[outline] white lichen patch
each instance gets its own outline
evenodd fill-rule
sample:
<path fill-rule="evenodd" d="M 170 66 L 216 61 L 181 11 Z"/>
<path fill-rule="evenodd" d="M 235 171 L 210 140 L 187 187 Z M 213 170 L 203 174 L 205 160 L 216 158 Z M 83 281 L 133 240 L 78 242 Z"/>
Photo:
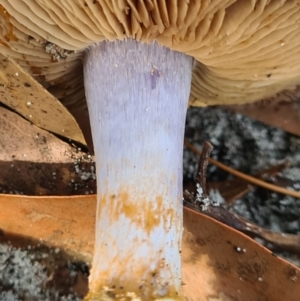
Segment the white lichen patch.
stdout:
<path fill-rule="evenodd" d="M 49 255 L 45 253 L 36 254 L 32 251 L 33 247 L 29 246 L 25 249 L 16 248 L 9 244 L 0 244 L 0 300 L 7 301 L 22 301 L 26 300 L 35 301 L 77 301 L 81 300 L 77 296 L 69 294 L 70 295 L 63 296 L 57 291 L 50 288 L 45 288 L 45 285 L 50 279 L 45 266 L 39 262 L 39 258 L 48 257 L 42 255 Z M 52 252 L 56 252 L 55 248 Z"/>
<path fill-rule="evenodd" d="M 213 206 L 220 206 L 220 199 L 214 198 L 212 198 L 208 196 L 204 196 L 203 190 L 199 183 L 197 183 L 196 186 L 196 196 L 195 200 L 197 204 L 198 205 L 199 205 L 202 211 L 206 211 L 210 205 Z"/>

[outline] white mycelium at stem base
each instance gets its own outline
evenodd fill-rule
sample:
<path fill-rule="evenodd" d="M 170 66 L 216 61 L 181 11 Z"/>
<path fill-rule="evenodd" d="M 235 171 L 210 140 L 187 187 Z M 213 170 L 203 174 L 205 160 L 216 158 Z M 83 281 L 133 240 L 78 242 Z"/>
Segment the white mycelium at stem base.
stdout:
<path fill-rule="evenodd" d="M 91 274 L 89 281 L 90 291 L 86 300 L 96 300 L 105 298 L 119 299 L 127 295 L 127 300 L 137 298 L 144 300 L 152 300 L 158 298 L 176 298 L 180 295 L 181 281 L 181 261 L 180 254 L 182 230 L 182 156 L 184 127 L 190 89 L 192 62 L 190 57 L 155 44 L 144 44 L 131 40 L 126 41 L 102 42 L 90 48 L 85 55 L 84 64 L 85 87 L 91 123 L 96 160 L 97 174 L 97 201 L 95 250 Z"/>

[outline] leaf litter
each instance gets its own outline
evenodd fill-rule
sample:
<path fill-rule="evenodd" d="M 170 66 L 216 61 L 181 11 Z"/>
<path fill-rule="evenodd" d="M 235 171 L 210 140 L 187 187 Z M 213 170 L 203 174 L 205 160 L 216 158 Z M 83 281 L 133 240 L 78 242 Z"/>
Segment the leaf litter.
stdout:
<path fill-rule="evenodd" d="M 214 148 L 211 154 L 212 158 L 246 174 L 253 175 L 258 174 L 265 170 L 280 166 L 276 173 L 265 177 L 268 182 L 295 191 L 299 191 L 300 175 L 300 137 L 289 134 L 282 130 L 251 119 L 242 115 L 214 107 L 208 108 L 192 108 L 188 110 L 185 138 L 194 146 L 200 149 L 203 142 L 208 139 Z M 245 190 L 232 202 L 227 202 L 217 188 L 209 190 L 210 197 L 217 199 L 224 207 L 234 214 L 252 223 L 261 231 L 267 230 L 266 237 L 271 233 L 272 239 L 278 241 L 277 233 L 283 237 L 293 234 L 293 238 L 296 243 L 296 255 L 284 252 L 269 242 L 260 238 L 255 238 L 261 243 L 277 252 L 281 256 L 300 266 L 299 253 L 300 240 L 298 234 L 300 230 L 300 200 L 296 198 L 282 194 L 275 193 L 243 182 L 238 183 L 238 179 L 209 163 L 207 170 L 207 183 L 221 183 L 225 186 L 231 182 L 236 186 L 241 186 Z M 197 166 L 198 157 L 186 148 L 184 152 L 184 178 L 186 183 L 193 181 Z"/>
<path fill-rule="evenodd" d="M 254 174 L 273 166 L 282 164 L 288 160 L 290 165 L 277 173 L 283 180 L 289 180 L 289 189 L 299 190 L 300 170 L 300 138 L 289 134 L 279 129 L 273 128 L 235 113 L 231 113 L 217 108 L 193 108 L 188 111 L 186 127 L 186 137 L 192 144 L 200 149 L 202 144 L 206 140 L 210 141 L 214 148 L 211 154 L 212 158 L 247 174 Z M 209 190 L 208 200 L 213 199 L 213 204 L 209 201 L 204 205 L 210 213 L 215 206 L 219 211 L 219 204 L 232 213 L 248 220 L 258 227 L 258 231 L 263 228 L 278 232 L 295 234 L 299 232 L 300 224 L 299 218 L 300 214 L 300 202 L 294 198 L 251 187 L 247 194 L 243 195 L 231 204 L 227 204 L 218 189 Z M 81 300 L 78 296 L 70 292 L 63 295 L 56 290 L 46 289 L 44 284 L 52 278 L 39 261 L 32 260 L 27 250 L 16 248 L 6 244 L 0 244 L 0 275 L 1 291 L 0 299 L 7 300 L 31 300 L 35 301 L 44 300 Z M 187 182 L 193 179 L 197 168 L 198 157 L 185 149 L 184 154 L 184 177 Z M 220 181 L 224 182 L 233 180 L 232 176 L 210 164 L 207 169 L 207 181 L 212 182 Z M 288 253 L 279 252 L 279 255 L 300 266 L 299 259 Z M 33 286 L 28 286 L 28 282 L 32 281 L 38 279 Z M 198 197 L 203 191 L 198 185 Z"/>

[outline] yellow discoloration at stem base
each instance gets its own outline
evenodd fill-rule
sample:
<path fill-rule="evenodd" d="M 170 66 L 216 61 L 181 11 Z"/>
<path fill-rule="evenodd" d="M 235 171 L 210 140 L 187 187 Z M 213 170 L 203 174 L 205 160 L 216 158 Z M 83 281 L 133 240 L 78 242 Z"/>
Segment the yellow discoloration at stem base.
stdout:
<path fill-rule="evenodd" d="M 111 289 L 107 287 L 103 287 L 99 292 L 95 293 L 91 293 L 91 292 L 85 297 L 83 301 L 183 301 L 183 298 L 176 296 L 172 296 L 172 295 L 159 298 L 142 298 L 135 293 L 133 292 L 126 292 L 117 294 L 114 289 Z"/>

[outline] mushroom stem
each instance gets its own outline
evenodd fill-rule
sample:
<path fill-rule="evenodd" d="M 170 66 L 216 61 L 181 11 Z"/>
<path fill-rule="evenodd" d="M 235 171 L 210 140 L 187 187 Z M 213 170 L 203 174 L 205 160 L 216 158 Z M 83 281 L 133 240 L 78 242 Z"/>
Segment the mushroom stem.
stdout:
<path fill-rule="evenodd" d="M 137 298 L 141 300 L 151 300 L 161 298 L 179 298 L 181 285 L 181 263 L 180 254 L 182 230 L 182 155 L 185 119 L 190 89 L 192 65 L 192 58 L 160 46 L 155 43 L 145 44 L 131 40 L 111 42 L 102 42 L 88 49 L 84 59 L 84 79 L 96 158 L 97 178 L 97 202 L 95 250 L 89 282 L 90 291 L 85 300 L 97 300 L 111 298 L 129 300 Z"/>

